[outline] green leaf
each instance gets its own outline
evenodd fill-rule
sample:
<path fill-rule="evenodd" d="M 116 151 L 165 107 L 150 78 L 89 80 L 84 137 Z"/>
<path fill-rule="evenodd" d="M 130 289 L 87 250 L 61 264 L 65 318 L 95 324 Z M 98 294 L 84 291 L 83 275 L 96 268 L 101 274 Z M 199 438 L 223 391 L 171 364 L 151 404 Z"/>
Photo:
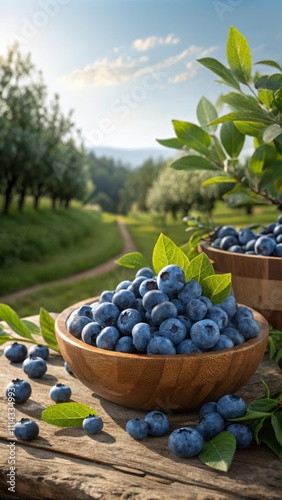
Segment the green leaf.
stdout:
<path fill-rule="evenodd" d="M 273 92 L 272 92 L 269 90 L 264 89 L 260 89 L 258 92 L 258 97 L 260 101 L 261 102 L 266 105 L 269 109 L 272 107 L 273 101 Z"/>
<path fill-rule="evenodd" d="M 216 274 L 211 276 L 207 276 L 202 282 L 203 295 L 205 295 L 215 304 L 221 303 L 229 294 L 231 290 L 231 272 L 226 274 Z"/>
<path fill-rule="evenodd" d="M 262 441 L 280 458 L 282 458 L 282 447 L 278 441 L 276 437 L 276 435 L 271 423 L 269 421 L 269 425 L 264 427 L 263 428 L 260 436 Z"/>
<path fill-rule="evenodd" d="M 66 403 L 61 403 L 49 406 L 42 413 L 42 420 L 50 424 L 55 425 L 61 427 L 81 427 L 84 419 L 85 418 L 90 415 L 98 415 L 91 407 L 80 403 L 74 402 L 68 402 Z"/>
<path fill-rule="evenodd" d="M 226 431 L 223 431 L 210 441 L 204 443 L 204 447 L 202 451 L 198 456 L 202 462 L 210 467 L 224 472 L 228 471 L 233 459 L 236 449 L 236 440 L 234 436 L 230 433 Z"/>
<path fill-rule="evenodd" d="M 282 411 L 277 411 L 272 415 L 271 420 L 272 426 L 274 430 L 276 438 L 280 445 L 282 446 Z"/>
<path fill-rule="evenodd" d="M 235 422 L 241 422 L 251 421 L 249 422 L 265 417 L 267 417 L 271 416 L 271 413 L 267 412 L 255 411 L 247 409 L 247 412 L 241 417 L 233 419 L 228 419 L 228 421 Z"/>
<path fill-rule="evenodd" d="M 237 158 L 239 155 L 244 145 L 245 137 L 235 126 L 231 121 L 227 123 L 223 123 L 221 127 L 220 133 L 220 137 L 223 145 L 226 151 L 231 158 Z"/>
<path fill-rule="evenodd" d="M 195 280 L 199 282 L 200 283 L 208 276 L 214 275 L 215 273 L 214 269 L 209 259 L 205 253 L 202 253 L 196 257 L 192 260 L 191 260 L 187 273 L 187 280 Z"/>
<path fill-rule="evenodd" d="M 216 124 L 223 123 L 231 121 L 244 121 L 252 123 L 259 123 L 268 125 L 269 124 L 275 123 L 275 120 L 271 119 L 263 112 L 259 113 L 249 112 L 231 112 L 213 121 L 212 124 Z"/>
<path fill-rule="evenodd" d="M 248 410 L 251 411 L 258 412 L 262 412 L 266 413 L 269 412 L 274 409 L 277 405 L 277 401 L 276 399 L 266 398 L 262 398 L 255 400 L 248 405 Z"/>
<path fill-rule="evenodd" d="M 153 252 L 152 260 L 155 273 L 158 274 L 166 265 L 173 264 L 180 266 L 184 271 L 186 276 L 189 266 L 189 259 L 181 249 L 169 238 L 162 233 L 161 233 L 154 247 Z"/>
<path fill-rule="evenodd" d="M 214 172 L 215 168 L 214 165 L 210 162 L 204 158 L 200 156 L 190 155 L 186 155 L 188 156 L 183 156 L 180 158 L 171 163 L 170 166 L 176 170 L 213 170 Z"/>
<path fill-rule="evenodd" d="M 22 319 L 22 322 L 26 327 L 32 335 L 40 335 L 40 328 L 35 324 L 28 320 Z"/>
<path fill-rule="evenodd" d="M 8 324 L 13 331 L 22 337 L 32 340 L 33 338 L 29 330 L 22 321 L 14 310 L 9 306 L 5 304 L 1 303 L 0 306 L 0 318 Z"/>
<path fill-rule="evenodd" d="M 258 446 L 261 442 L 259 434 L 262 428 L 265 421 L 266 417 L 262 417 L 262 418 L 255 420 L 250 426 L 252 433 L 257 444 Z"/>
<path fill-rule="evenodd" d="M 257 64 L 262 64 L 270 66 L 275 68 L 281 71 L 282 73 L 282 68 L 277 62 L 270 60 L 263 60 L 259 61 L 253 64 L 259 65 Z"/>
<path fill-rule="evenodd" d="M 184 145 L 179 139 L 175 138 L 171 138 L 167 139 L 156 139 L 157 142 L 162 145 L 169 148 L 176 149 L 182 149 Z"/>
<path fill-rule="evenodd" d="M 222 78 L 226 84 L 236 89 L 236 90 L 240 90 L 240 86 L 238 81 L 236 77 L 231 70 L 215 59 L 211 58 L 207 57 L 209 58 L 202 58 L 198 60 L 198 62 L 206 67 Z"/>
<path fill-rule="evenodd" d="M 274 73 L 276 74 L 262 76 L 262 77 L 255 81 L 255 88 L 258 89 L 266 89 L 274 92 L 278 90 L 282 87 L 282 75 L 280 74 Z"/>
<path fill-rule="evenodd" d="M 205 155 L 210 153 L 208 149 L 211 141 L 209 134 L 193 123 L 176 120 L 173 120 L 172 122 L 176 134 L 179 139 L 187 146 L 199 152 L 200 153 Z"/>
<path fill-rule="evenodd" d="M 47 344 L 48 344 L 48 346 L 57 351 L 60 351 L 57 342 L 55 332 L 55 321 L 50 315 L 44 308 L 40 308 L 40 319 L 39 317 L 42 336 Z"/>
<path fill-rule="evenodd" d="M 6 343 L 7 341 L 11 341 L 15 342 L 16 339 L 3 331 L 2 329 L 0 332 L 0 345 L 2 345 Z"/>
<path fill-rule="evenodd" d="M 208 126 L 208 124 L 212 121 L 217 118 L 218 114 L 215 108 L 210 101 L 203 96 L 200 100 L 197 107 L 197 117 L 200 124 L 203 130 L 204 130 L 208 133 L 213 133 L 215 132 L 217 127 L 215 126 Z"/>
<path fill-rule="evenodd" d="M 264 380 L 260 378 L 261 379 L 259 379 L 263 386 L 265 390 L 265 398 L 270 398 L 270 390 L 267 384 Z"/>
<path fill-rule="evenodd" d="M 221 175 L 223 176 L 219 176 L 213 177 L 208 179 L 202 183 L 202 186 L 206 186 L 211 185 L 217 183 L 236 183 L 237 181 L 235 178 L 227 176 L 225 176 Z"/>
<path fill-rule="evenodd" d="M 221 144 L 217 136 L 213 135 L 212 138 L 212 142 L 213 140 L 215 150 L 219 159 L 223 166 L 223 163 L 226 158 L 225 152 L 224 152 Z"/>
<path fill-rule="evenodd" d="M 231 107 L 237 109 L 235 110 L 251 112 L 252 111 L 257 112 L 255 113 L 260 112 L 260 108 L 261 109 L 257 100 L 255 97 L 248 95 L 239 94 L 235 92 L 229 92 L 231 93 L 221 96 L 221 100 L 225 103 L 229 104 Z"/>
<path fill-rule="evenodd" d="M 252 62 L 252 57 L 251 53 L 250 48 L 246 39 L 235 27 L 231 26 L 228 37 L 226 50 L 228 63 L 231 69 L 235 74 L 241 83 L 246 84 L 250 81 L 251 76 Z"/>
<path fill-rule="evenodd" d="M 245 135 L 256 137 L 256 138 L 261 136 L 262 130 L 264 130 L 265 126 L 264 124 L 247 122 L 235 121 L 234 124 L 239 131 Z"/>
<path fill-rule="evenodd" d="M 115 263 L 124 267 L 130 268 L 133 269 L 145 267 L 148 265 L 146 260 L 144 256 L 139 252 L 132 252 L 124 255 L 119 259 L 115 261 Z"/>
<path fill-rule="evenodd" d="M 268 161 L 272 161 L 276 158 L 277 154 L 276 150 L 272 147 L 267 145 L 262 145 L 258 147 L 257 147 L 254 152 L 252 156 L 249 160 L 249 169 L 252 174 L 256 175 L 260 175 L 265 167 L 265 163 Z"/>
<path fill-rule="evenodd" d="M 271 167 L 268 167 L 264 172 L 262 177 L 261 177 L 259 186 L 261 190 L 265 189 L 266 188 L 278 179 L 282 179 L 282 161 L 280 160 L 276 160 L 272 162 Z"/>
<path fill-rule="evenodd" d="M 270 143 L 280 135 L 282 134 L 282 130 L 279 124 L 273 124 L 269 126 L 268 126 L 263 133 L 263 138 L 264 142 L 268 144 Z"/>

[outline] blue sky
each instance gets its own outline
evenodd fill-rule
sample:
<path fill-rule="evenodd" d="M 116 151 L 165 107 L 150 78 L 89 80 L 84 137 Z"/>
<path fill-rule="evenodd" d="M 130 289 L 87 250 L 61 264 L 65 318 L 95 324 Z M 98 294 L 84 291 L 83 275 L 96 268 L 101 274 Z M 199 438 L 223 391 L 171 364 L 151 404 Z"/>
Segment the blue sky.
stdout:
<path fill-rule="evenodd" d="M 225 47 L 229 28 L 232 24 L 245 35 L 251 47 L 254 61 L 262 59 L 274 59 L 281 63 L 281 49 L 282 37 L 281 16 L 282 6 L 280 0 L 146 0 L 26 0 L 0 0 L 0 53 L 4 52 L 7 44 L 17 38 L 23 50 L 31 52 L 33 60 L 42 71 L 50 93 L 59 92 L 63 110 L 75 109 L 74 118 L 84 137 L 87 145 L 97 145 L 129 148 L 157 146 L 155 139 L 173 136 L 171 118 L 196 122 L 196 105 L 203 94 L 214 103 L 224 88 L 213 81 L 217 78 L 195 60 L 204 56 L 214 57 L 225 63 Z"/>

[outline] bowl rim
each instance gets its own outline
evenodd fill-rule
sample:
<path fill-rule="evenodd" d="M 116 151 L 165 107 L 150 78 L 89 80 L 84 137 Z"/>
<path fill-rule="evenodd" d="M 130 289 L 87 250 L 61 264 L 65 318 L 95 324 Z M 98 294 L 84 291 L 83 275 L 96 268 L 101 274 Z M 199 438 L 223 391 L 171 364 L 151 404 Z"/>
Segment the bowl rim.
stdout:
<path fill-rule="evenodd" d="M 268 259 L 275 262 L 280 263 L 282 264 L 282 257 L 269 256 L 265 256 L 256 254 L 251 255 L 243 253 L 229 252 L 226 250 L 219 249 L 215 248 L 209 243 L 200 242 L 197 247 L 202 251 L 206 249 L 211 252 L 216 252 L 223 253 L 238 259 L 243 258 L 256 258 L 256 260 L 264 262 Z"/>
<path fill-rule="evenodd" d="M 115 358 L 125 359 L 154 360 L 155 363 L 157 358 L 161 360 L 168 359 L 179 359 L 177 360 L 189 359 L 201 356 L 205 357 L 210 356 L 216 358 L 226 354 L 236 353 L 238 351 L 247 350 L 260 343 L 268 337 L 269 333 L 269 325 L 265 317 L 256 310 L 249 307 L 252 311 L 255 319 L 260 325 L 260 330 L 257 336 L 241 344 L 231 348 L 227 348 L 216 351 L 210 351 L 198 353 L 188 354 L 158 355 L 149 355 L 145 353 L 136 354 L 134 353 L 126 353 L 99 348 L 88 344 L 77 338 L 68 332 L 66 326 L 66 320 L 73 311 L 81 306 L 90 304 L 98 300 L 99 296 L 89 298 L 72 305 L 63 310 L 57 317 L 55 321 L 55 328 L 57 339 L 60 338 L 68 343 L 80 348 L 99 355 L 108 356 Z"/>

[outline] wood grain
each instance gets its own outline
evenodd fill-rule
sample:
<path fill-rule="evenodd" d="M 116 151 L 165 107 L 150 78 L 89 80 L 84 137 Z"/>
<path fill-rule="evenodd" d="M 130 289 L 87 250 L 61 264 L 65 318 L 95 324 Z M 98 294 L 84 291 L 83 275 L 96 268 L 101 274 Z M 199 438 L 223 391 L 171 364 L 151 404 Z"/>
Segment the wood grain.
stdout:
<path fill-rule="evenodd" d="M 282 330 L 282 258 L 246 255 L 233 253 L 216 249 L 206 244 L 199 244 L 199 250 L 205 252 L 210 259 L 213 260 L 215 270 L 220 273 L 232 273 L 232 285 L 237 301 L 255 309 L 263 315 L 273 327 L 277 328 Z"/>
<path fill-rule="evenodd" d="M 63 361 L 59 355 L 52 354 L 48 362 L 48 370 L 42 379 L 31 379 L 32 393 L 31 397 L 27 402 L 16 406 L 16 420 L 27 416 L 36 420 L 40 428 L 40 434 L 36 440 L 28 442 L 18 442 L 16 446 L 16 494 L 7 495 L 8 449 L 6 445 L 10 440 L 7 429 L 7 400 L 1 395 L 0 426 L 0 495 L 1 499 L 11 498 L 24 500 L 55 499 L 67 498 L 71 500 L 107 499 L 138 500 L 178 499 L 217 500 L 241 499 L 276 500 L 281 499 L 282 481 L 282 463 L 269 449 L 252 446 L 245 450 L 237 451 L 232 466 L 227 474 L 208 468 L 196 458 L 186 460 L 178 458 L 169 451 L 167 445 L 167 436 L 156 438 L 149 437 L 139 442 L 132 439 L 125 431 L 126 422 L 131 418 L 144 417 L 144 412 L 130 409 L 111 403 L 95 394 L 74 377 L 69 376 L 63 367 Z M 96 436 L 87 436 L 81 428 L 64 429 L 52 426 L 41 421 L 41 413 L 49 404 L 53 404 L 49 397 L 49 390 L 57 381 L 68 384 L 72 390 L 72 400 L 84 403 L 94 408 L 104 420 L 104 430 Z M 255 398 L 263 396 L 264 390 L 258 378 L 262 378 L 269 384 L 272 394 L 281 389 L 282 383 L 281 371 L 266 358 L 260 366 L 257 372 L 238 393 L 249 402 Z M 24 376 L 20 365 L 11 365 L 3 355 L 0 358 L 0 376 L 2 389 L 14 378 Z M 195 425 L 198 419 L 196 412 L 187 412 L 183 414 L 172 414 L 167 403 L 171 431 L 185 425 Z"/>
<path fill-rule="evenodd" d="M 129 407 L 147 411 L 162 408 L 166 400 L 175 411 L 181 411 L 189 409 L 194 409 L 204 402 L 216 399 L 227 393 L 234 392 L 244 385 L 257 368 L 263 356 L 266 347 L 269 329 L 266 320 L 255 311 L 255 318 L 260 325 L 260 332 L 257 337 L 243 344 L 230 349 L 190 355 L 154 356 L 122 353 L 100 349 L 86 344 L 69 333 L 66 328 L 66 320 L 73 310 L 85 302 L 81 302 L 68 308 L 60 314 L 56 320 L 55 326 L 58 343 L 63 356 L 79 380 L 99 395 L 115 403 Z M 93 297 L 87 301 L 92 304 L 98 297 Z"/>

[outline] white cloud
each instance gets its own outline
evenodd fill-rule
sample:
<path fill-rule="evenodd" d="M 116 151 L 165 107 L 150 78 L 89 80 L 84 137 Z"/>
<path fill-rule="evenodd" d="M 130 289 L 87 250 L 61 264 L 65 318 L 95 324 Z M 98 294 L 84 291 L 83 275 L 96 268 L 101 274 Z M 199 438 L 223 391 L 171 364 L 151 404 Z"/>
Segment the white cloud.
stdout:
<path fill-rule="evenodd" d="M 81 69 L 78 69 L 69 74 L 62 77 L 63 82 L 72 86 L 79 88 L 87 86 L 100 87 L 107 87 L 119 84 L 151 72 L 162 70 L 174 66 L 192 56 L 197 57 L 201 57 L 218 48 L 214 46 L 203 50 L 202 47 L 191 45 L 186 49 L 171 57 L 164 59 L 153 65 L 147 64 L 148 56 L 142 56 L 135 60 L 130 56 L 119 56 L 115 59 L 102 58 L 97 60 Z M 186 67 L 189 70 L 173 76 L 168 73 L 162 73 L 162 78 L 173 83 L 178 83 L 187 79 L 196 76 L 198 69 L 195 60 L 187 62 Z"/>
<path fill-rule="evenodd" d="M 168 34 L 165 38 L 161 37 L 153 36 L 148 37 L 144 39 L 137 39 L 133 41 L 132 46 L 135 50 L 140 51 L 146 51 L 156 46 L 163 45 L 173 45 L 178 44 L 180 40 L 177 38 L 172 34 Z"/>

